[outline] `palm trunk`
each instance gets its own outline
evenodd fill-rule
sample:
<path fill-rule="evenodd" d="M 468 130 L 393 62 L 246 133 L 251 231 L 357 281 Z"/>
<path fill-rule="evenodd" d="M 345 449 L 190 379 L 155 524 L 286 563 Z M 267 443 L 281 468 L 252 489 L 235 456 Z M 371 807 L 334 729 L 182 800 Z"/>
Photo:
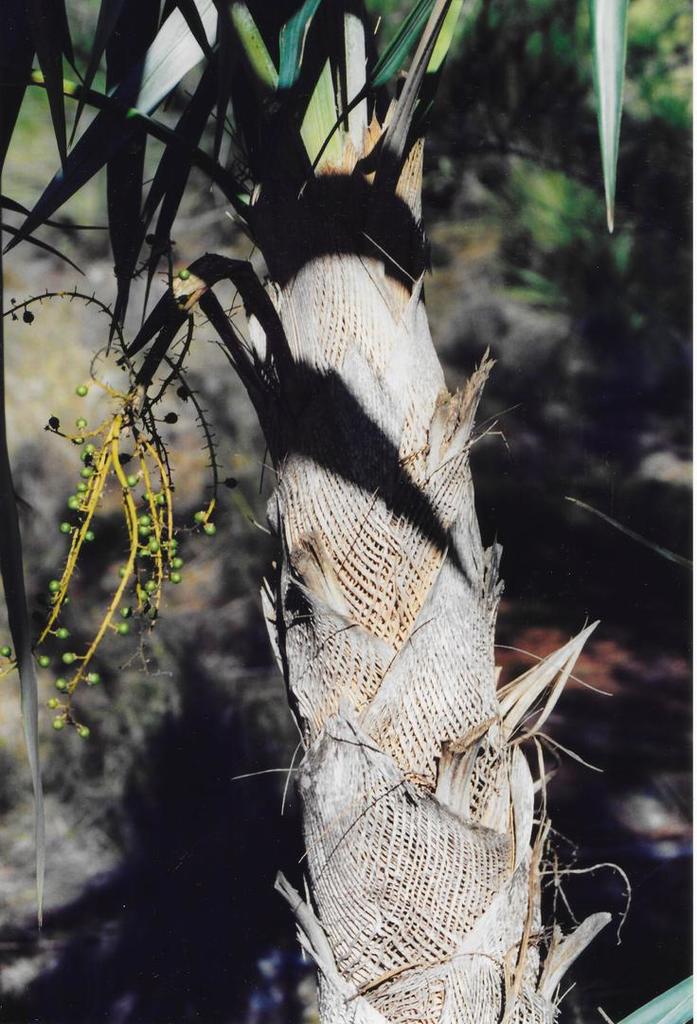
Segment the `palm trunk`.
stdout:
<path fill-rule="evenodd" d="M 464 387 L 450 395 L 434 350 L 424 307 L 424 248 L 420 228 L 421 145 L 414 146 L 395 191 L 381 194 L 363 177 L 337 173 L 318 176 L 300 196 L 258 203 L 255 229 L 271 269 L 270 291 L 284 334 L 277 405 L 260 409 L 279 480 L 268 511 L 280 547 L 274 578 L 264 589 L 265 614 L 304 744 L 300 780 L 307 854 L 307 896 L 303 900 L 282 875 L 277 884 L 296 912 L 301 942 L 318 964 L 322 1024 L 350 1021 L 428 1022 L 549 1021 L 555 1014 L 555 995 L 562 972 L 608 918 L 595 914 L 571 938 L 545 932 L 546 957 L 542 966 L 541 874 L 549 825 L 543 808 L 544 781 L 535 783 L 520 745 L 520 720 L 546 690 L 550 711 L 590 629 L 497 696 L 493 632 L 500 591 L 497 546 L 484 550 L 478 529 L 469 463 L 477 404 L 491 366 L 486 357 Z M 259 352 L 268 342 L 252 319 L 252 338 Z"/>
<path fill-rule="evenodd" d="M 541 753 L 534 779 L 520 744 L 545 722 L 592 627 L 498 693 L 493 634 L 500 589 L 498 546 L 484 550 L 478 529 L 469 463 L 477 405 L 492 364 L 486 355 L 465 386 L 450 395 L 431 340 L 423 297 L 427 254 L 421 223 L 422 140 L 412 121 L 434 46 L 450 4 L 437 0 L 399 97 L 379 121 L 358 101 L 335 134 L 329 132 L 337 108 L 327 61 L 300 129 L 280 111 L 265 139 L 265 170 L 246 221 L 268 264 L 267 295 L 258 286 L 246 289 L 252 350 L 232 347 L 265 432 L 278 477 L 268 516 L 278 542 L 278 560 L 263 592 L 265 615 L 305 751 L 299 775 L 307 853 L 305 899 L 280 875 L 277 884 L 296 914 L 301 942 L 319 966 L 320 1021 L 444 1024 L 552 1021 L 562 972 L 609 917 L 598 913 L 567 938 L 556 927 L 542 930 L 541 894 L 548 829 Z M 366 64 L 361 23 L 348 11 L 344 19 L 346 97 L 360 95 Z M 186 307 L 206 288 L 202 281 L 188 277 Z M 520 731 L 532 708 L 542 705 L 535 724 Z"/>

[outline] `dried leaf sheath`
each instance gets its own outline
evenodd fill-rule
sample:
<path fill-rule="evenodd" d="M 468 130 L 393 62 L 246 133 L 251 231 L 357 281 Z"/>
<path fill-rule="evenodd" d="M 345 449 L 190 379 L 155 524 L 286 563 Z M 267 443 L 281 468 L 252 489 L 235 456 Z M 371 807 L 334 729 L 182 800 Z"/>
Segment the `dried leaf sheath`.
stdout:
<path fill-rule="evenodd" d="M 276 281 L 271 290 L 292 359 L 279 379 L 278 419 L 268 438 L 280 478 L 268 512 L 282 551 L 276 578 L 265 591 L 265 612 L 307 748 L 300 778 L 310 889 L 317 916 L 283 880 L 280 886 L 296 908 L 305 943 L 319 963 L 322 1024 L 356 1021 L 423 1022 L 547 1021 L 553 1019 L 555 991 L 541 985 L 540 867 L 548 825 L 533 826 L 534 780 L 515 737 L 533 700 L 555 700 L 589 630 L 507 689 L 505 717 L 495 690 L 494 627 L 499 594 L 497 549 L 483 550 L 475 514 L 469 456 L 475 412 L 491 363 L 486 358 L 462 390 L 449 395 L 432 344 L 423 301 L 420 229 L 412 217 L 421 176 L 414 171 L 420 151 L 407 164 L 397 196 L 371 195 L 350 176 L 336 172 L 318 180 L 279 221 L 260 203 L 257 234 L 276 226 L 265 252 Z M 321 222 L 321 238 L 306 231 L 286 239 L 282 224 Z M 587 941 L 608 918 L 600 914 L 584 926 Z M 403 231 L 393 239 L 384 226 L 401 220 Z M 553 963 L 543 978 L 561 976 Z M 257 347 L 263 351 L 263 334 L 255 328 Z M 411 217 L 411 235 L 404 225 L 405 209 Z M 328 216 L 327 195 L 336 203 Z"/>

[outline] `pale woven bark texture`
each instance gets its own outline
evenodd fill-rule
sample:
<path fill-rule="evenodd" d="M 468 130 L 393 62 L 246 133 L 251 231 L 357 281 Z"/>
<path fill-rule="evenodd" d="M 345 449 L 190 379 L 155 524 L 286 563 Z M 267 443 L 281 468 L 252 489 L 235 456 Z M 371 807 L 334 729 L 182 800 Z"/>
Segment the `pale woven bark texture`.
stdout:
<path fill-rule="evenodd" d="M 379 1021 L 453 1024 L 510 1021 L 540 1024 L 553 1019 L 560 974 L 607 919 L 599 914 L 566 939 L 557 929 L 542 930 L 540 873 L 548 825 L 520 740 L 523 718 L 537 700 L 551 710 L 589 630 L 497 696 L 493 630 L 499 597 L 498 548 L 483 549 L 477 522 L 469 463 L 477 404 L 491 366 L 487 357 L 458 392 L 449 394 L 430 336 L 420 279 L 410 282 L 380 246 L 374 255 L 347 251 L 344 224 L 332 244 L 332 220 L 320 225 L 329 243 L 308 242 L 309 252 L 270 290 L 286 339 L 283 420 L 267 430 L 279 480 L 268 513 L 279 542 L 279 563 L 263 594 L 266 618 L 302 735 L 304 754 L 299 775 L 307 850 L 305 899 L 282 876 L 277 883 L 296 911 L 301 941 L 318 963 L 321 1024 Z M 419 217 L 420 152 L 417 146 L 397 188 L 416 225 Z M 260 352 L 267 343 L 253 320 L 253 339 Z"/>

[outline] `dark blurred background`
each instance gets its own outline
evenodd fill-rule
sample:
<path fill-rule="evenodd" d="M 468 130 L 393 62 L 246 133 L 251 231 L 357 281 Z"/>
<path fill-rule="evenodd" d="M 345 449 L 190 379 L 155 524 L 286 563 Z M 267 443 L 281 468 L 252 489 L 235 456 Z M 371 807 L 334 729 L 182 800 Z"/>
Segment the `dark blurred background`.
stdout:
<path fill-rule="evenodd" d="M 548 731 L 602 773 L 563 755 L 548 793 L 558 855 L 569 868 L 556 909 L 564 926 L 598 908 L 612 911 L 615 920 L 580 961 L 562 1007 L 562 1021 L 599 1021 L 598 1005 L 615 1021 L 691 972 L 690 572 L 565 499 L 578 498 L 660 546 L 691 558 L 691 9 L 683 0 L 632 0 L 615 234 L 606 231 L 592 88 L 586 5 L 548 0 L 470 1 L 438 97 L 426 159 L 425 210 L 433 267 L 426 296 L 434 335 L 452 387 L 471 371 L 488 346 L 497 360 L 480 416 L 488 431 L 475 446 L 473 460 L 482 534 L 503 544 L 506 588 L 499 621 L 499 661 L 508 680 L 593 619 L 601 619 Z M 184 540 L 184 583 L 170 591 L 158 628 L 146 644 L 121 639 L 104 652 L 102 681 L 80 703 L 92 737 L 52 733 L 47 710 L 41 720 L 48 821 L 47 911 L 40 936 L 34 926 L 31 803 L 14 677 L 0 681 L 0 1021 L 4 1024 L 272 1024 L 315 1019 L 312 973 L 300 958 L 290 915 L 272 887 L 277 868 L 301 881 L 298 805 L 286 772 L 298 740 L 265 634 L 257 589 L 274 553 L 261 524 L 271 480 L 262 477 L 263 441 L 243 391 L 202 329 L 188 365 L 216 431 L 221 466 L 239 485 L 223 493 L 216 537 Z M 75 453 L 42 430 L 50 415 L 96 418 L 106 410 L 93 392 L 82 402 L 73 395 L 93 353 L 105 340 L 105 317 L 77 300 L 55 299 L 33 307 L 34 320 L 9 325 L 10 429 L 24 520 L 30 593 L 36 612 L 65 551 L 58 527 L 79 466 Z M 104 231 L 57 239 L 85 272 L 84 279 L 46 253 L 20 246 L 5 266 L 8 299 L 75 287 L 111 301 L 115 288 Z M 206 250 L 249 256 L 218 192 L 195 172 L 175 232 L 175 259 L 186 264 Z M 44 97 L 28 94 L 2 190 L 30 206 L 57 166 Z M 106 502 L 72 601 L 72 635 L 87 639 L 124 553 L 115 504 Z M 185 525 L 206 499 L 209 478 L 191 403 L 172 395 L 177 422 L 163 429 L 173 454 L 179 520 Z M 74 223 L 103 223 L 103 181 L 97 179 L 66 208 Z M 386 39 L 408 5 L 371 0 Z M 627 902 L 624 877 L 605 862 L 619 865 L 631 881 L 632 902 L 617 945 L 617 930 Z M 96 10 L 84 0 L 84 47 L 88 47 Z M 43 700 L 51 696 L 55 671 L 41 677 Z"/>

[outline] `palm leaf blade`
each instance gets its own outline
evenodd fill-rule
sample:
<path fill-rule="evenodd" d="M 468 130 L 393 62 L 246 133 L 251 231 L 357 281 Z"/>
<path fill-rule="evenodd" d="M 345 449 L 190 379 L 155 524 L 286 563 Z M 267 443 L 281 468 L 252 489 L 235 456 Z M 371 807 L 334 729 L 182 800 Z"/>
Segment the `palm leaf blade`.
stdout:
<path fill-rule="evenodd" d="M 196 0 L 177 0 L 177 5 L 191 33 L 203 52 L 207 58 L 211 58 L 213 54 L 208 32 L 202 18 L 201 13 L 197 5 Z"/>
<path fill-rule="evenodd" d="M 427 73 L 432 74 L 440 69 L 448 53 L 453 40 L 458 20 L 463 8 L 464 0 L 453 0 L 436 41 L 427 69 Z"/>
<path fill-rule="evenodd" d="M 594 79 L 607 217 L 608 231 L 613 232 L 617 165 L 618 157 L 627 43 L 627 18 L 628 0 L 591 0 L 591 26 Z"/>
<path fill-rule="evenodd" d="M 92 48 L 87 69 L 83 77 L 83 85 L 85 89 L 91 88 L 102 57 L 122 12 L 125 0 L 102 0 L 97 20 Z M 73 125 L 72 136 L 74 136 L 85 105 L 84 93 L 80 98 Z"/>
<path fill-rule="evenodd" d="M 130 106 L 144 113 L 151 113 L 191 69 L 204 58 L 204 53 L 191 31 L 183 14 L 177 8 L 166 19 L 144 59 L 135 66 L 113 95 L 128 102 Z M 210 46 L 214 42 L 217 14 L 213 0 L 194 0 Z"/>
<path fill-rule="evenodd" d="M 126 78 L 112 93 L 112 100 L 145 114 L 150 113 L 203 57 L 203 52 L 191 33 L 179 10 L 175 10 L 166 20 L 144 58 L 136 64 Z M 137 118 L 124 117 L 110 110 L 101 110 L 68 156 L 64 169 L 56 174 L 39 199 L 11 245 L 15 244 L 43 223 L 104 166 L 133 136 L 140 126 Z M 210 40 L 215 34 L 216 12 L 212 0 L 195 0 Z"/>
<path fill-rule="evenodd" d="M 31 632 L 27 607 L 22 556 L 22 544 L 17 506 L 8 450 L 5 411 L 4 359 L 4 319 L 0 314 L 0 569 L 8 615 L 8 620 L 19 674 L 21 715 L 34 795 L 34 826 L 36 861 L 36 890 L 38 923 L 41 927 L 45 865 L 45 821 L 38 738 L 38 689 L 32 650 Z M 0 254 L 0 306 L 2 306 L 2 258 Z"/>
<path fill-rule="evenodd" d="M 686 1024 L 693 1017 L 693 978 L 690 976 L 624 1018 L 618 1024 Z"/>
<path fill-rule="evenodd" d="M 412 9 L 397 33 L 373 68 L 372 77 L 372 86 L 378 87 L 388 82 L 401 67 L 412 48 L 421 35 L 436 0 L 419 0 Z"/>
<path fill-rule="evenodd" d="M 22 240 L 34 245 L 54 255 L 68 264 L 81 274 L 84 274 L 80 267 L 62 252 L 53 246 L 31 235 L 25 235 Z M 0 223 L 0 230 L 8 232 L 13 235 L 17 235 L 20 230 L 4 223 Z"/>
<path fill-rule="evenodd" d="M 279 60 L 278 89 L 286 89 L 292 87 L 295 83 L 300 73 L 304 43 L 309 25 L 322 0 L 306 0 L 298 12 L 287 22 L 282 27 L 279 38 L 279 45 L 280 55 Z"/>
<path fill-rule="evenodd" d="M 159 164 L 145 202 L 141 219 L 141 229 L 143 236 L 160 203 L 162 203 L 154 234 L 153 253 L 149 261 L 148 275 L 151 281 L 161 254 L 169 247 L 171 230 L 181 202 L 191 169 L 191 162 L 179 147 L 170 144 L 165 150 Z M 205 128 L 216 99 L 216 75 L 213 65 L 208 65 L 191 100 L 177 124 L 176 131 L 179 138 L 188 139 L 194 146 L 198 143 Z"/>
<path fill-rule="evenodd" d="M 144 124 L 135 124 L 128 144 L 113 153 L 107 163 L 107 210 L 117 286 L 117 297 L 114 312 L 115 323 L 122 323 L 128 302 L 131 282 L 141 249 L 140 228 L 140 216 L 146 143 L 147 136 Z M 107 90 L 115 87 L 129 72 L 134 56 L 144 58 L 157 32 L 159 16 L 159 0 L 127 0 L 106 48 Z"/>
<path fill-rule="evenodd" d="M 44 76 L 52 121 L 57 145 L 62 165 L 66 165 L 67 141 L 63 86 L 63 71 L 62 62 L 63 48 L 65 41 L 67 20 L 65 15 L 64 0 L 28 0 L 27 5 L 30 29 L 39 63 Z"/>
<path fill-rule="evenodd" d="M 0 33 L 0 172 L 1 172 L 25 91 L 27 78 L 31 69 L 34 52 L 23 0 L 6 0 L 3 12 L 3 27 Z"/>
<path fill-rule="evenodd" d="M 240 2 L 235 2 L 230 9 L 230 18 L 241 43 L 250 66 L 254 72 L 258 81 L 266 88 L 274 91 L 278 85 L 278 72 L 269 53 L 268 49 L 246 3 Z"/>

